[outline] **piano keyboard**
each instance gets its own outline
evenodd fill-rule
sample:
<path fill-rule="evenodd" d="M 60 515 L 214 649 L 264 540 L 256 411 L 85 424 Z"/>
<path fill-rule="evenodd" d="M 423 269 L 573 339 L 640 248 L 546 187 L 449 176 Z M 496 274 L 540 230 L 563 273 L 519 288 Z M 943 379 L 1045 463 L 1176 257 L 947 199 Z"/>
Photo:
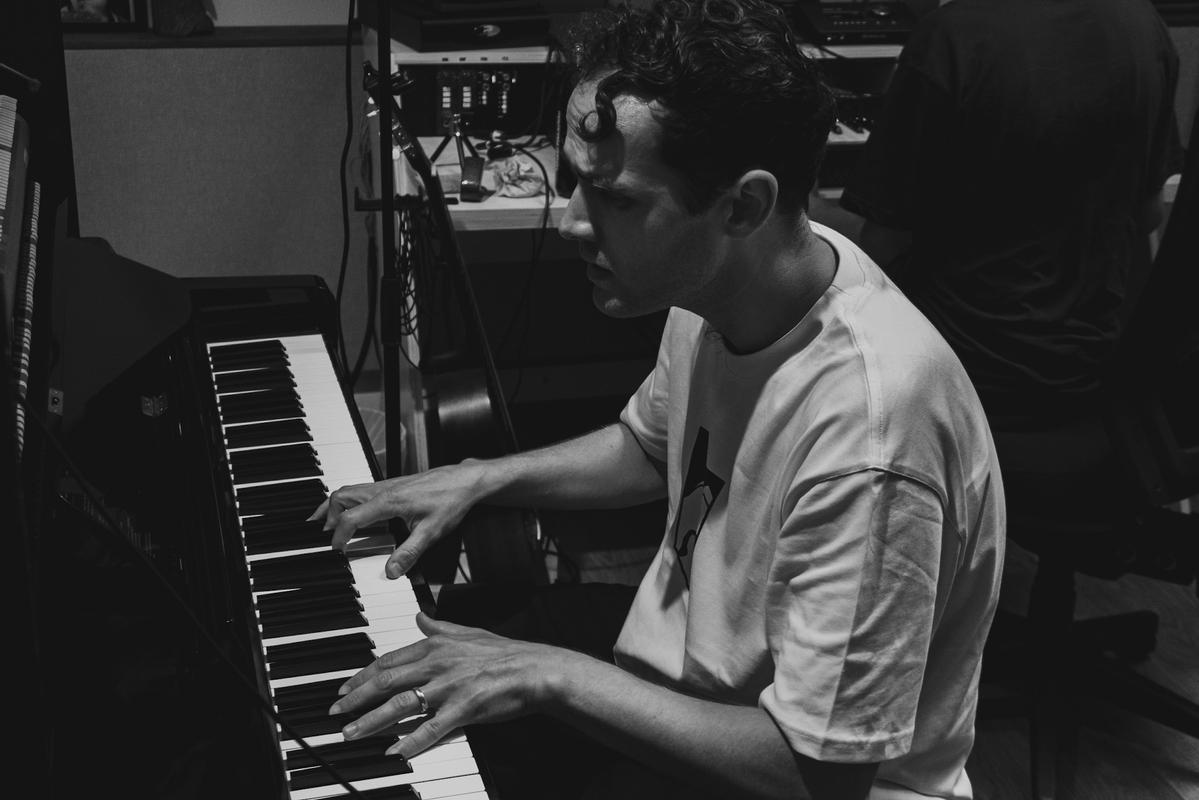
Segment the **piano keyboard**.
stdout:
<path fill-rule="evenodd" d="M 333 488 L 375 480 L 322 336 L 313 334 L 207 344 L 235 495 L 272 703 L 285 723 L 367 797 L 484 800 L 488 797 L 470 746 L 461 733 L 409 760 L 382 754 L 398 737 L 418 726 L 422 718 L 405 719 L 384 734 L 346 743 L 339 731 L 354 715 L 328 716 L 340 684 L 383 653 L 421 639 L 414 620 L 420 605 L 409 580 L 387 580 L 382 569 L 392 548 L 389 536 L 369 533 L 353 541 L 346 555 L 332 550 L 321 521 L 304 521 Z M 347 790 L 279 726 L 278 734 L 292 800 L 349 797 Z"/>

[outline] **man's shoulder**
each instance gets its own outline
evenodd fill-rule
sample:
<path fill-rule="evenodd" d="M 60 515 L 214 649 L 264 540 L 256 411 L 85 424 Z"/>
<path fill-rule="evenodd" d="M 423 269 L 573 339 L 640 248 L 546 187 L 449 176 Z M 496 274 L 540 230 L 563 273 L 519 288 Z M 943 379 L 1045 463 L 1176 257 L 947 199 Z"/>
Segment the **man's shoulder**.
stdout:
<path fill-rule="evenodd" d="M 847 239 L 832 232 L 827 237 L 837 250 L 841 261 L 834 287 L 838 295 L 829 312 L 827 333 L 842 354 L 843 369 L 829 372 L 832 381 L 851 380 L 863 386 L 860 411 L 867 416 L 860 421 L 884 437 L 875 444 L 884 452 L 911 454 L 912 443 L 937 439 L 928 437 L 934 428 L 948 429 L 973 440 L 985 427 L 985 416 L 977 394 L 960 360 L 938 330 L 886 275 Z"/>
<path fill-rule="evenodd" d="M 830 311 L 837 323 L 850 327 L 855 346 L 901 358 L 910 356 L 922 361 L 945 362 L 960 366 L 945 340 L 928 319 L 869 256 L 845 235 L 813 222 L 813 229 L 833 246 L 837 253 L 838 269 L 831 288 Z"/>

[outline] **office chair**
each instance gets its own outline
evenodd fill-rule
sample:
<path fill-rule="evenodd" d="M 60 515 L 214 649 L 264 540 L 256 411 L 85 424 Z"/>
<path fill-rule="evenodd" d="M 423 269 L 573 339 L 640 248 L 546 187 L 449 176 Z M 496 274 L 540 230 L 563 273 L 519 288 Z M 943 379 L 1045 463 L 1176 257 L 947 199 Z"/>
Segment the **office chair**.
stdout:
<path fill-rule="evenodd" d="M 1199 739 L 1199 705 L 1147 679 L 1132 668 L 1155 648 L 1158 617 L 1147 610 L 1075 622 L 1075 574 L 1114 579 L 1130 573 L 1190 586 L 1199 572 L 1199 507 L 1187 513 L 1182 509 L 1199 498 L 1199 325 L 1192 307 L 1199 291 L 1199 117 L 1197 113 L 1179 189 L 1149 276 L 1126 328 L 1105 385 L 1101 409 L 1041 432 L 995 432 L 1008 500 L 1008 537 L 1037 555 L 1037 565 L 1026 618 L 997 615 L 984 659 L 983 685 L 1016 681 L 1029 722 L 1032 792 L 1036 800 L 1072 797 L 1079 698 L 1110 703 Z M 979 716 L 988 717 L 994 709 L 984 701 Z"/>

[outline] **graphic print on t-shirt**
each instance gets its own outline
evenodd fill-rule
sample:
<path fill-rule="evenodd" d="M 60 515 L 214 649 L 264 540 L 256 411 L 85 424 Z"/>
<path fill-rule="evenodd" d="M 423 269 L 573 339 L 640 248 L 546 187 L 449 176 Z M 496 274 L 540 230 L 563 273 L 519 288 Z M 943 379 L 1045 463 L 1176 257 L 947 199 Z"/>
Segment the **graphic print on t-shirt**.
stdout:
<path fill-rule="evenodd" d="M 674 552 L 685 583 L 690 588 L 691 565 L 695 546 L 704 524 L 724 485 L 725 481 L 710 470 L 707 464 L 709 432 L 701 426 L 697 430 L 683 484 L 681 496 L 672 531 Z"/>

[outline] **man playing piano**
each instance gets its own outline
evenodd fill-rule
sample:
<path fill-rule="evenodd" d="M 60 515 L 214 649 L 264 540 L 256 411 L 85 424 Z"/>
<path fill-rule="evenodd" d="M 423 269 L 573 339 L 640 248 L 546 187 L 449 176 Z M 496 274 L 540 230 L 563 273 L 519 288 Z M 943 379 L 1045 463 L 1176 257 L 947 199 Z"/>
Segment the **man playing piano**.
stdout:
<path fill-rule="evenodd" d="M 868 258 L 847 239 L 806 219 L 805 204 L 832 120 L 831 100 L 776 7 L 754 0 L 669 0 L 646 11 L 611 11 L 589 29 L 576 49 L 581 78 L 570 99 L 564 156 L 580 178 L 559 227 L 562 235 L 577 242 L 599 310 L 620 318 L 670 309 L 656 366 L 613 425 L 546 449 L 338 490 L 317 511 L 339 548 L 360 528 L 398 516 L 411 532 L 387 564 L 396 578 L 477 503 L 573 508 L 629 505 L 668 497 L 663 543 L 607 648 L 553 645 L 542 626 L 522 639 L 421 616 L 422 642 L 386 654 L 347 682 L 333 711 L 360 714 L 344 735 L 357 739 L 427 709 L 426 720 L 388 751 L 411 757 L 466 724 L 512 745 L 500 789 L 513 776 L 526 779 L 517 797 L 656 797 L 971 798 L 964 764 L 972 746 L 981 654 L 996 603 L 1003 555 L 1003 493 L 987 424 L 972 386 L 946 343 Z M 615 594 L 596 589 L 596 600 L 573 604 L 589 613 Z M 544 605 L 523 618 L 551 620 L 565 612 Z M 590 619 L 579 618 L 576 629 L 601 635 Z M 551 779 L 559 756 L 571 764 Z"/>

